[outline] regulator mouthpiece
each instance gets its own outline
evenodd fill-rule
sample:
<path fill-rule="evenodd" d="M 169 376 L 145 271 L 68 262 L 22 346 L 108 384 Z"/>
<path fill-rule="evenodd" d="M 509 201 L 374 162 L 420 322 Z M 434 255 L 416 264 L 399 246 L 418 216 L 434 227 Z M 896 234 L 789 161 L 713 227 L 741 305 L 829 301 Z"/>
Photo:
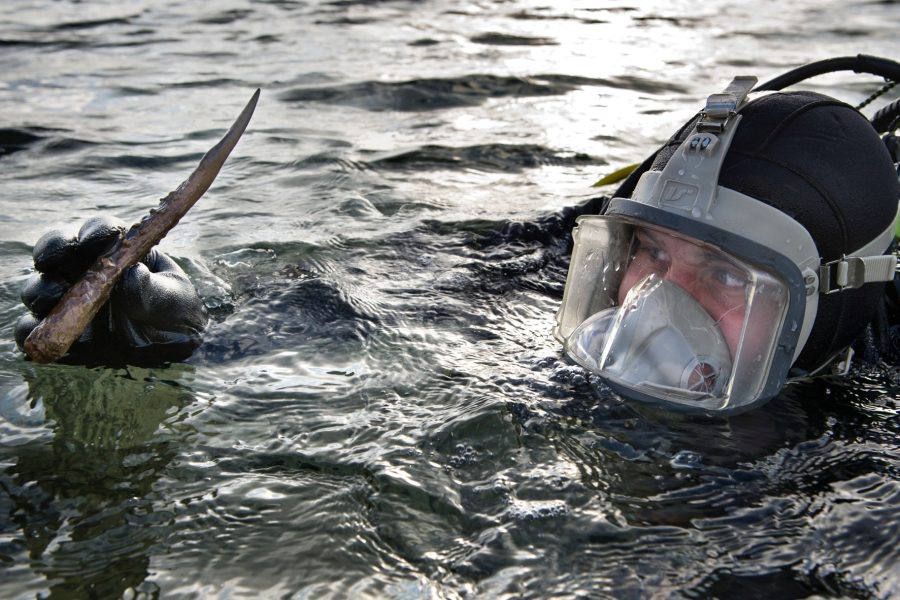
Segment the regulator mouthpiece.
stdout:
<path fill-rule="evenodd" d="M 619 383 L 639 389 L 662 391 L 687 399 L 694 397 L 700 399 L 720 395 L 729 378 L 732 364 L 728 346 L 718 325 L 692 297 L 676 284 L 651 275 L 630 290 L 622 305 L 599 312 L 580 325 L 566 341 L 567 354 L 580 365 Z"/>

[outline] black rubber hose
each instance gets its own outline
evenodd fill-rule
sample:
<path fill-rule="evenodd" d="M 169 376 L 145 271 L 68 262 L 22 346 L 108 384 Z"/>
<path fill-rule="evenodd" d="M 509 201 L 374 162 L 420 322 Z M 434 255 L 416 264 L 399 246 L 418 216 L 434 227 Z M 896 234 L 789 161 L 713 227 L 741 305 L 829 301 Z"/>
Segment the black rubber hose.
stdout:
<path fill-rule="evenodd" d="M 877 111 L 871 120 L 871 123 L 878 133 L 888 133 L 890 129 L 897 128 L 897 120 L 900 119 L 900 99 L 898 99 Z"/>
<path fill-rule="evenodd" d="M 757 87 L 754 91 L 777 91 L 805 80 L 816 76 L 839 71 L 850 71 L 875 75 L 894 81 L 900 81 L 900 63 L 884 58 L 860 54 L 856 56 L 840 57 L 819 61 L 802 66 L 777 77 Z"/>

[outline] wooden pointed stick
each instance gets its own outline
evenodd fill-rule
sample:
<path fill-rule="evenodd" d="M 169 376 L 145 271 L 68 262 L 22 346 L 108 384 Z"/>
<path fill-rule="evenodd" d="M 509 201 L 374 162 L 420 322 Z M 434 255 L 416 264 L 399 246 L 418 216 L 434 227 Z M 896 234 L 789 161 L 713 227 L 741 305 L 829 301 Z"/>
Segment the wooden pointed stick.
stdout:
<path fill-rule="evenodd" d="M 161 200 L 159 205 L 126 232 L 120 243 L 108 254 L 101 255 L 79 280 L 69 289 L 51 311 L 27 337 L 24 344 L 25 351 L 35 362 L 48 363 L 60 359 L 81 334 L 110 296 L 115 285 L 125 270 L 143 258 L 166 234 L 209 188 L 225 161 L 245 130 L 256 106 L 260 93 L 258 89 L 224 137 L 206 153 L 193 173 L 174 191 Z"/>

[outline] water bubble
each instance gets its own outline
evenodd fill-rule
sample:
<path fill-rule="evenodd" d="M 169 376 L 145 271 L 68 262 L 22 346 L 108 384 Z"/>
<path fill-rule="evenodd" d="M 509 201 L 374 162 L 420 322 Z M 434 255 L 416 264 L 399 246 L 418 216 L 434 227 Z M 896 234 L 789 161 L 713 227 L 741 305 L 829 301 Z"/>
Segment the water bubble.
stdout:
<path fill-rule="evenodd" d="M 553 518 L 563 516 L 569 512 L 567 504 L 561 500 L 539 501 L 526 501 L 514 500 L 508 509 L 507 514 L 513 519 L 519 521 L 535 520 Z"/>
<path fill-rule="evenodd" d="M 455 454 L 448 459 L 451 466 L 457 468 L 476 462 L 478 453 L 472 446 L 465 444 L 458 444 L 455 448 Z"/>

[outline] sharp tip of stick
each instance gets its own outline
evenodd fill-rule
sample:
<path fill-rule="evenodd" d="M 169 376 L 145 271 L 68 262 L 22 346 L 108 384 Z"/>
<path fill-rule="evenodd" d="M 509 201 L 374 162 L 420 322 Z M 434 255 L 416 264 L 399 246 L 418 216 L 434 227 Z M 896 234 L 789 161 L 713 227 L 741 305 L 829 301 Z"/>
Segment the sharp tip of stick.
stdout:
<path fill-rule="evenodd" d="M 256 88 L 256 89 L 247 105 L 251 112 L 255 109 L 256 106 L 261 93 L 261 88 Z"/>
<path fill-rule="evenodd" d="M 247 126 L 254 112 L 261 93 L 261 88 L 257 88 L 228 133 L 228 138 L 234 133 L 235 140 L 240 137 Z"/>
<path fill-rule="evenodd" d="M 219 143 L 207 152 L 202 162 L 211 159 L 219 162 L 216 172 L 242 135 L 247 127 L 254 112 L 261 92 L 261 88 L 257 88 L 253 95 L 238 117 L 225 135 Z"/>

